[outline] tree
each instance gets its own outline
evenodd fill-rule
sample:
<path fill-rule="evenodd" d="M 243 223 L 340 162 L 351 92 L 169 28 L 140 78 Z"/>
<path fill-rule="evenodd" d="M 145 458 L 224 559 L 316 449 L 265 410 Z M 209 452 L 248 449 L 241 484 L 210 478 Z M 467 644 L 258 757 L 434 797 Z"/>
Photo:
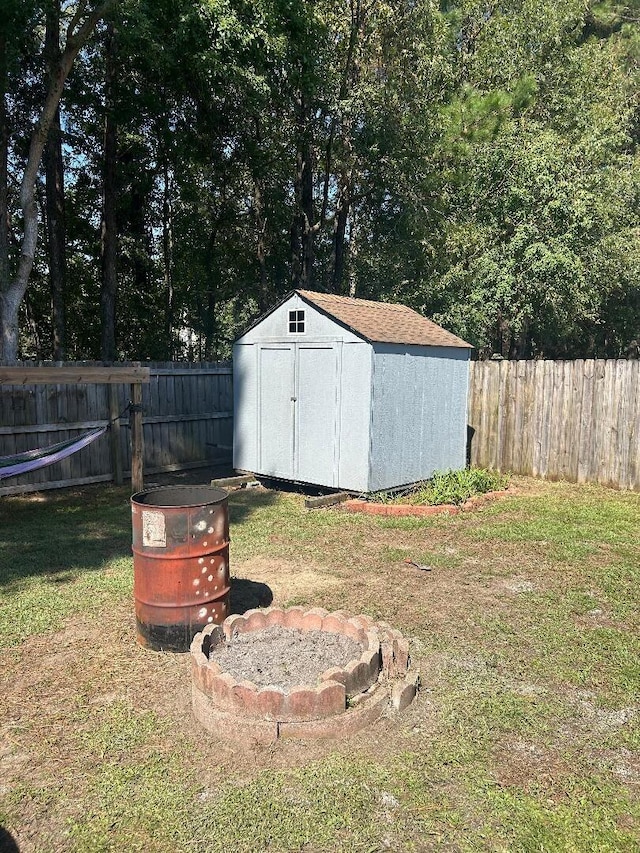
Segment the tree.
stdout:
<path fill-rule="evenodd" d="M 46 216 L 52 320 L 52 339 L 53 357 L 57 360 L 65 360 L 65 345 L 66 323 L 65 312 L 66 268 L 65 206 L 64 199 L 64 168 L 62 150 L 62 134 L 60 120 L 60 111 L 59 106 L 54 115 L 48 135 L 44 153 L 46 188 Z M 60 0 L 51 0 L 46 9 L 45 42 L 46 67 L 49 80 L 47 84 L 52 85 L 52 78 L 60 61 Z"/>
<path fill-rule="evenodd" d="M 50 306 L 51 292 L 60 293 L 65 259 L 66 347 L 69 358 L 225 358 L 236 332 L 293 286 L 404 302 L 434 317 L 488 353 L 565 355 L 624 354 L 640 323 L 636 283 L 640 270 L 638 71 L 638 0 L 624 5 L 577 0 L 452 0 L 438 4 L 425 0 L 121 0 L 98 29 L 99 40 L 80 46 L 59 102 L 64 182 L 54 112 L 47 143 L 47 174 L 28 153 L 48 95 L 43 34 L 47 31 L 53 91 L 65 52 L 53 37 L 55 0 L 4 0 L 11 14 L 0 20 L 0 87 L 7 94 L 0 105 L 0 278 L 3 297 L 19 277 L 18 190 L 28 164 L 41 208 L 44 174 L 53 202 L 46 217 L 49 245 L 36 246 L 20 310 L 22 353 L 45 358 L 57 353 L 48 341 L 61 322 Z M 81 9 L 75 29 L 105 5 L 62 2 L 64 24 Z M 53 227 L 63 202 L 65 230 Z"/>
<path fill-rule="evenodd" d="M 20 196 L 23 219 L 23 234 L 17 271 L 12 280 L 0 280 L 0 363 L 9 364 L 16 361 L 18 348 L 18 311 L 27 289 L 36 251 L 38 232 L 38 209 L 36 191 L 36 181 L 48 135 L 58 109 L 65 83 L 78 53 L 91 36 L 97 24 L 114 4 L 116 0 L 105 0 L 93 9 L 87 9 L 87 2 L 81 0 L 73 6 L 73 13 L 67 26 L 65 44 L 57 61 L 52 65 L 46 94 L 38 120 L 32 134 L 22 180 Z"/>
<path fill-rule="evenodd" d="M 103 197 L 101 231 L 101 259 L 102 278 L 100 299 L 101 315 L 101 360 L 112 361 L 116 359 L 116 308 L 118 234 L 117 219 L 117 120 L 115 104 L 117 65 L 117 54 L 116 31 L 113 22 L 109 21 L 107 25 L 107 31 L 105 43 L 105 108 L 102 185 L 103 189 Z"/>
<path fill-rule="evenodd" d="M 433 221 L 426 227 L 407 209 L 413 251 L 423 245 L 413 265 L 418 275 L 408 276 L 403 298 L 468 339 L 484 353 L 500 352 L 504 357 L 622 356 L 639 322 L 633 282 L 638 277 L 638 158 L 633 126 L 637 120 L 637 44 L 626 26 L 606 26 L 600 35 L 593 33 L 593 11 L 576 2 L 550 3 L 541 1 L 534 4 L 459 4 L 449 15 L 452 35 L 455 78 L 442 113 L 442 129 L 431 164 L 441 166 L 438 205 L 442 215 L 434 240 Z M 394 227 L 404 221 L 394 214 Z"/>

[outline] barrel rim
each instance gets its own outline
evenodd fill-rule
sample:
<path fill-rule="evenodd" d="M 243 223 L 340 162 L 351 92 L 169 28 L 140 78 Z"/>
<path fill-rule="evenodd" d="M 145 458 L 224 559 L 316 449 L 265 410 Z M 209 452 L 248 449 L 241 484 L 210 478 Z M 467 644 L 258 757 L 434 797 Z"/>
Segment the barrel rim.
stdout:
<path fill-rule="evenodd" d="M 209 486 L 205 484 L 199 485 L 175 485 L 156 487 L 138 492 L 131 496 L 131 502 L 143 507 L 169 509 L 190 508 L 224 503 L 228 498 L 228 492 L 218 488 Z M 161 495 L 179 491 L 199 491 L 208 495 L 210 499 L 202 500 L 196 500 L 192 502 L 174 503 L 151 502 L 141 499 L 147 496 L 159 495 L 161 501 Z"/>

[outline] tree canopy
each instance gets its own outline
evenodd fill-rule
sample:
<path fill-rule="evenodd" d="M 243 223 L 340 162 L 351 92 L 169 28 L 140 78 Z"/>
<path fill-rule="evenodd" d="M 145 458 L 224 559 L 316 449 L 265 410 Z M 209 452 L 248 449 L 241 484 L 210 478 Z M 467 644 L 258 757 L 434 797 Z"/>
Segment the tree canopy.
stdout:
<path fill-rule="evenodd" d="M 472 343 L 486 357 L 613 357 L 638 354 L 640 343 L 640 111 L 640 2 L 562 0 L 147 0 L 97 3 L 68 0 L 6 0 L 0 27 L 0 323 L 4 343 L 0 358 L 226 358 L 237 332 L 294 286 L 409 304 Z M 15 293 L 15 351 L 9 348 L 11 303 Z M 40 131 L 42 151 L 33 151 Z"/>

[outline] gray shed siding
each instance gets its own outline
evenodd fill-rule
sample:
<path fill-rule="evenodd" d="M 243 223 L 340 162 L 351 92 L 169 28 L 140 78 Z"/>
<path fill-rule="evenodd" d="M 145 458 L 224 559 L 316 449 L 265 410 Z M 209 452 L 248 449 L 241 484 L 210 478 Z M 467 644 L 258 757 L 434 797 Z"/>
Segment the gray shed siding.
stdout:
<path fill-rule="evenodd" d="M 426 479 L 437 470 L 462 469 L 466 463 L 466 412 L 470 353 L 468 349 L 374 344 L 373 390 L 371 412 L 371 453 L 369 490 L 376 491 Z"/>
<path fill-rule="evenodd" d="M 366 493 L 369 489 L 370 423 L 372 391 L 373 349 L 369 343 L 361 341 L 354 344 L 346 343 L 342 345 L 340 395 L 340 426 L 339 488 Z"/>
<path fill-rule="evenodd" d="M 258 370 L 257 356 L 259 351 L 257 347 L 236 344 L 233 348 L 233 389 L 234 405 L 233 436 L 233 465 L 235 469 L 257 472 L 258 460 Z"/>

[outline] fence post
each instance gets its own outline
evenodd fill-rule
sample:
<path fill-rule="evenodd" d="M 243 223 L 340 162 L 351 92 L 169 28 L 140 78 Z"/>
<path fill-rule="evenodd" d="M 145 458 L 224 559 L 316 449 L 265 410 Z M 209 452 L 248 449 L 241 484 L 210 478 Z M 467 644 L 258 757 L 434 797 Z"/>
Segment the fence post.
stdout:
<path fill-rule="evenodd" d="M 122 485 L 123 481 L 123 464 L 121 450 L 120 434 L 119 407 L 117 390 L 118 386 L 114 384 L 109 384 L 109 416 L 111 423 L 110 434 L 112 469 L 113 477 L 115 485 Z"/>
<path fill-rule="evenodd" d="M 131 482 L 132 492 L 136 493 L 143 490 L 143 434 L 142 411 L 142 386 L 140 382 L 131 384 L 131 398 L 132 406 L 130 412 L 131 434 Z"/>

